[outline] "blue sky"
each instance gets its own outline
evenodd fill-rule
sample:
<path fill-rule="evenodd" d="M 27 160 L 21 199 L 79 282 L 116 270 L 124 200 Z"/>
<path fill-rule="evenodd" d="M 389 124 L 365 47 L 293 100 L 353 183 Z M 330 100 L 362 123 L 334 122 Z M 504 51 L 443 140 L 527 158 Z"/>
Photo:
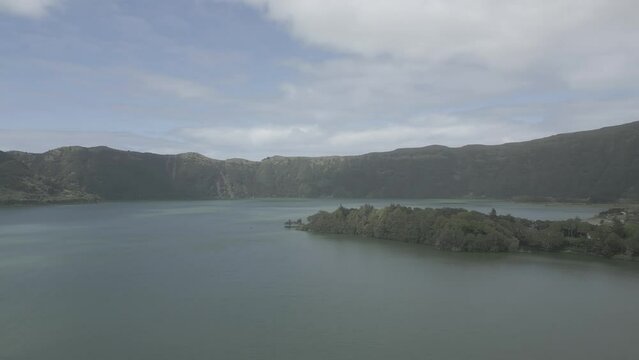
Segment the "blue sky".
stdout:
<path fill-rule="evenodd" d="M 117 148 L 164 153 L 195 151 L 216 158 L 242 157 L 256 160 L 271 155 L 312 155 L 353 154 L 435 144 L 457 146 L 472 143 L 493 144 L 530 139 L 561 132 L 589 129 L 639 120 L 639 14 L 637 1 L 571 0 L 455 1 L 421 0 L 371 1 L 357 0 L 163 0 L 143 1 L 73 0 L 0 0 L 0 149 L 41 152 L 62 145 L 105 145 Z"/>

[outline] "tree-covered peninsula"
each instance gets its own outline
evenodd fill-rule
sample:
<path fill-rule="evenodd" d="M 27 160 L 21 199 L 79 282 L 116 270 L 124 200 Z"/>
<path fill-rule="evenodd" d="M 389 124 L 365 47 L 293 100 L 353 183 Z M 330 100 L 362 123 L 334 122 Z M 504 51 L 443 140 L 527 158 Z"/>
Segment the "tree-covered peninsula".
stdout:
<path fill-rule="evenodd" d="M 507 252 L 528 251 L 575 252 L 610 257 L 633 258 L 639 256 L 639 224 L 635 223 L 637 212 L 624 209 L 613 209 L 600 214 L 598 218 L 587 222 L 577 219 L 561 221 L 533 221 L 508 215 L 498 215 L 495 210 L 488 214 L 461 209 L 449 208 L 434 209 L 428 208 L 415 208 L 393 205 L 378 210 L 368 204 L 357 209 L 340 207 L 332 212 L 321 211 L 309 217 L 308 222 L 299 229 L 319 233 L 356 235 L 366 237 L 430 245 L 443 250 L 470 252 Z"/>

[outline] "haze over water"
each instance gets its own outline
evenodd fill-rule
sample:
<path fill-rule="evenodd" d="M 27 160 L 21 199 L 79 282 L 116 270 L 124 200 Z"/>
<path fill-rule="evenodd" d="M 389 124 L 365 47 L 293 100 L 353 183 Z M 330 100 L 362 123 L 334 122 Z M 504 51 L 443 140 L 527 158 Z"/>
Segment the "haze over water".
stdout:
<path fill-rule="evenodd" d="M 520 254 L 466 254 L 437 251 L 428 246 L 312 234 L 282 228 L 288 218 L 304 218 L 320 209 L 331 210 L 341 204 L 348 207 L 369 203 L 380 206 L 394 202 L 409 206 L 462 207 L 487 212 L 494 207 L 498 213 L 537 219 L 587 218 L 606 208 L 600 207 L 455 200 L 266 200 L 106 203 L 94 205 L 0 208 L 0 359 L 402 359 L 639 359 L 636 337 L 639 321 L 635 300 L 639 299 L 639 264 L 570 255 Z"/>

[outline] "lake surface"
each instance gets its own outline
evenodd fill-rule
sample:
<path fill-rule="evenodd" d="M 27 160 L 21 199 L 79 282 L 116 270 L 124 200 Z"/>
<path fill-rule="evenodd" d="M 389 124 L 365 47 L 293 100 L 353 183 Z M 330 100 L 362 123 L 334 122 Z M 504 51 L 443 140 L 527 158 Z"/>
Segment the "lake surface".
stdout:
<path fill-rule="evenodd" d="M 146 202 L 13 208 L 0 208 L 0 359 L 93 359 L 492 359 L 639 359 L 639 263 L 566 255 L 522 254 L 463 254 L 443 252 L 421 245 L 311 234 L 282 228 L 285 219 L 305 217 L 319 210 L 370 203 L 380 206 L 394 202 L 389 200 L 252 200 L 189 202 Z M 539 219 L 588 218 L 603 209 L 596 207 L 453 200 L 397 200 L 401 205 L 464 207 L 486 212 L 495 207 L 498 213 Z"/>

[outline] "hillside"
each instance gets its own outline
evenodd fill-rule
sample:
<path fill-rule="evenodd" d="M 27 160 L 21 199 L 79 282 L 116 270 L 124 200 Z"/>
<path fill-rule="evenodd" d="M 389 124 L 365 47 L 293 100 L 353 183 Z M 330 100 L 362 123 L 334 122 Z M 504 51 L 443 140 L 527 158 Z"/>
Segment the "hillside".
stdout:
<path fill-rule="evenodd" d="M 5 202 L 84 201 L 92 199 L 115 200 L 162 199 L 221 199 L 255 197 L 368 197 L 419 198 L 480 197 L 534 200 L 639 201 L 639 121 L 628 124 L 589 131 L 558 135 L 531 141 L 492 146 L 470 145 L 459 148 L 432 146 L 356 156 L 306 157 L 270 157 L 259 162 L 237 159 L 223 161 L 211 159 L 196 153 L 165 155 L 116 150 L 106 147 L 65 147 L 38 154 L 19 152 L 0 152 L 0 201 Z"/>

